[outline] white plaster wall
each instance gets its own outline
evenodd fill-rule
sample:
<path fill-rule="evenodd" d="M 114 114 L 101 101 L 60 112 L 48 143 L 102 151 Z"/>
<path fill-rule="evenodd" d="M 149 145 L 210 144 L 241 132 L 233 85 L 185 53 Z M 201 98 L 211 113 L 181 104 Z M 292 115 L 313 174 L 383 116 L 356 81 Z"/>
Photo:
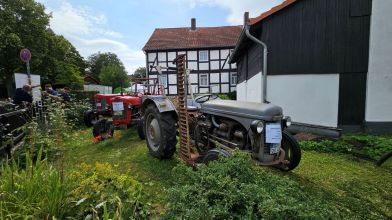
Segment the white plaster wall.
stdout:
<path fill-rule="evenodd" d="M 210 57 L 211 55 L 210 59 L 219 59 L 219 50 L 211 50 L 210 53 Z"/>
<path fill-rule="evenodd" d="M 221 74 L 221 82 L 225 83 L 229 82 L 229 73 L 228 72 L 224 72 L 222 73 Z"/>
<path fill-rule="evenodd" d="M 156 57 L 156 53 L 148 53 L 148 60 L 149 62 L 153 62 L 154 61 Z"/>
<path fill-rule="evenodd" d="M 219 83 L 219 77 L 220 73 L 211 73 L 210 76 L 210 83 Z"/>
<path fill-rule="evenodd" d="M 220 61 L 211 61 L 211 70 L 219 70 L 220 68 Z"/>
<path fill-rule="evenodd" d="M 228 49 L 224 49 L 226 50 L 221 50 L 221 59 L 226 59 L 226 58 L 230 52 L 230 50 Z"/>
<path fill-rule="evenodd" d="M 392 0 L 373 0 L 371 21 L 370 38 L 369 61 L 369 66 L 367 82 L 366 112 L 365 116 L 365 120 L 378 122 L 383 121 L 392 121 L 392 21 Z"/>
<path fill-rule="evenodd" d="M 171 74 L 167 75 L 169 76 L 168 80 L 169 84 L 176 84 L 177 82 L 177 75 Z"/>
<path fill-rule="evenodd" d="M 198 69 L 197 66 L 197 62 L 196 61 L 194 62 L 188 61 L 188 68 L 187 66 L 188 69 L 197 70 Z"/>
<path fill-rule="evenodd" d="M 170 62 L 174 60 L 176 57 L 176 52 L 168 52 L 168 59 Z"/>
<path fill-rule="evenodd" d="M 221 89 L 222 93 L 228 93 L 229 91 L 229 85 L 227 84 L 221 84 Z"/>
<path fill-rule="evenodd" d="M 177 94 L 177 86 L 169 86 L 169 93 L 172 94 Z"/>
<path fill-rule="evenodd" d="M 209 64 L 207 63 L 199 63 L 199 70 L 209 70 Z"/>
<path fill-rule="evenodd" d="M 158 61 L 166 61 L 166 52 L 159 52 L 158 55 Z"/>
<path fill-rule="evenodd" d="M 187 58 L 189 60 L 197 60 L 197 51 L 188 51 Z"/>
<path fill-rule="evenodd" d="M 338 114 L 339 84 L 339 74 L 308 74 L 304 75 L 286 75 L 268 76 L 267 95 L 267 100 L 274 104 L 281 106 L 284 110 L 284 114 L 292 117 L 293 121 L 298 122 L 312 124 L 335 127 L 337 126 Z M 237 99 L 241 101 L 261 102 L 262 97 L 261 92 L 262 88 L 261 79 L 261 72 L 245 82 L 243 82 L 237 85 Z"/>

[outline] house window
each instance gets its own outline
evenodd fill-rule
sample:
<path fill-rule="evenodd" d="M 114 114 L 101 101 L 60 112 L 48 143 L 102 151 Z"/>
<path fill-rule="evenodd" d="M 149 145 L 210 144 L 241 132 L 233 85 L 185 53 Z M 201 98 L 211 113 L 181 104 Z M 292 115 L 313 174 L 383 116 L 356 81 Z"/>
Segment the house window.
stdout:
<path fill-rule="evenodd" d="M 237 73 L 231 73 L 230 78 L 230 84 L 232 85 L 236 85 L 237 83 Z"/>
<path fill-rule="evenodd" d="M 167 89 L 168 84 L 167 86 L 167 75 L 163 75 L 162 73 L 161 78 L 161 82 L 165 89 L 166 87 Z"/>
<path fill-rule="evenodd" d="M 208 74 L 200 74 L 199 77 L 199 83 L 200 87 L 208 87 L 209 85 Z"/>
<path fill-rule="evenodd" d="M 208 51 L 199 51 L 199 61 L 208 61 L 209 59 L 208 55 Z"/>

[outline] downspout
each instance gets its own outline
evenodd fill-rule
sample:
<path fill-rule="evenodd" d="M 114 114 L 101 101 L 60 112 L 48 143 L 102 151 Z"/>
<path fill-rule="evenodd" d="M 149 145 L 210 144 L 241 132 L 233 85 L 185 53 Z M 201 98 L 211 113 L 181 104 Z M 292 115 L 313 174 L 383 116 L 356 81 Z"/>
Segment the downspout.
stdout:
<path fill-rule="evenodd" d="M 251 35 L 249 30 L 250 28 L 250 26 L 247 22 L 245 25 L 245 33 L 247 37 L 256 43 L 261 45 L 263 48 L 263 59 L 262 63 L 263 67 L 262 73 L 261 82 L 263 86 L 262 93 L 262 103 L 268 103 L 267 98 L 267 59 L 268 49 L 266 44 L 255 37 Z"/>

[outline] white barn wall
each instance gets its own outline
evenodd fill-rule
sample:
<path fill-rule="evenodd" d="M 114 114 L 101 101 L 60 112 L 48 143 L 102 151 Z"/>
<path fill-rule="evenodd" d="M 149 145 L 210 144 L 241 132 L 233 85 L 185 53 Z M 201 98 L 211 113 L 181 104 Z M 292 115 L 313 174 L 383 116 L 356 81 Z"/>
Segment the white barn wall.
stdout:
<path fill-rule="evenodd" d="M 293 121 L 297 122 L 320 125 L 333 127 L 337 127 L 338 113 L 339 87 L 339 74 L 306 74 L 302 75 L 280 75 L 268 76 L 267 81 L 267 100 L 283 108 L 284 114 L 292 117 Z M 237 99 L 241 101 L 261 102 L 262 96 L 261 72 L 247 81 L 237 85 Z"/>
<path fill-rule="evenodd" d="M 367 81 L 367 86 L 366 109 L 365 120 L 373 122 L 392 122 L 392 21 L 392 0 L 373 0 L 371 22 L 370 37 L 369 60 L 369 67 Z"/>

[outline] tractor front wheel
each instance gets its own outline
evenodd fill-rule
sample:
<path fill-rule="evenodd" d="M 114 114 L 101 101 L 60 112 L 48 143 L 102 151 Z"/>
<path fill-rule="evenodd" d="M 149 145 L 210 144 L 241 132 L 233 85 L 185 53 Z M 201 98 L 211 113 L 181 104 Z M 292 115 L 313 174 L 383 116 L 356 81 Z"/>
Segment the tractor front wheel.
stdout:
<path fill-rule="evenodd" d="M 137 122 L 137 130 L 139 138 L 143 140 L 145 139 L 144 123 L 144 117 L 141 117 Z"/>
<path fill-rule="evenodd" d="M 98 120 L 98 115 L 92 110 L 88 110 L 84 112 L 84 122 L 87 127 L 92 127 Z"/>
<path fill-rule="evenodd" d="M 172 157 L 176 149 L 176 145 L 177 141 L 176 136 L 176 126 L 175 128 L 176 121 L 173 112 L 166 112 L 160 113 L 156 106 L 151 104 L 146 107 L 144 118 L 144 128 L 146 139 L 147 145 L 149 149 L 150 154 L 155 157 L 161 159 L 168 159 Z"/>
<path fill-rule="evenodd" d="M 289 163 L 278 166 L 280 167 L 278 168 L 285 171 L 289 171 L 292 170 L 298 166 L 300 162 L 301 158 L 301 151 L 300 146 L 298 142 L 291 134 L 286 131 L 283 131 L 282 136 L 281 148 L 285 151 L 286 155 L 285 156 L 285 160 Z"/>

